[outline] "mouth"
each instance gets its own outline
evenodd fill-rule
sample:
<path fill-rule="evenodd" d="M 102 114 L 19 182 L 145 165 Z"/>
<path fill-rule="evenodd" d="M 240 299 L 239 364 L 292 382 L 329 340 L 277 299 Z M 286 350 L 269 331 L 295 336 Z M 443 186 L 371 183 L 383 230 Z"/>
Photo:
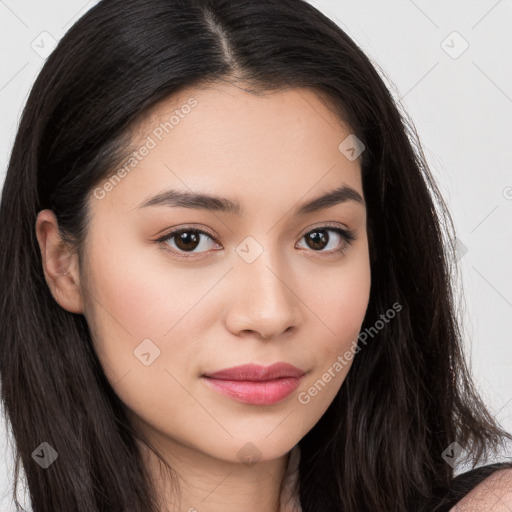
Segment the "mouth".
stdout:
<path fill-rule="evenodd" d="M 279 362 L 266 367 L 255 364 L 249 364 L 233 367 L 210 373 L 206 373 L 202 376 L 223 380 L 229 380 L 248 381 L 261 382 L 274 380 L 282 378 L 299 378 L 304 375 L 304 371 L 288 363 Z"/>
<path fill-rule="evenodd" d="M 211 388 L 237 401 L 254 405 L 272 405 L 280 402 L 297 389 L 305 372 L 298 368 L 287 363 L 276 363 L 267 367 L 252 364 L 233 367 L 212 373 L 208 373 L 201 376 Z"/>

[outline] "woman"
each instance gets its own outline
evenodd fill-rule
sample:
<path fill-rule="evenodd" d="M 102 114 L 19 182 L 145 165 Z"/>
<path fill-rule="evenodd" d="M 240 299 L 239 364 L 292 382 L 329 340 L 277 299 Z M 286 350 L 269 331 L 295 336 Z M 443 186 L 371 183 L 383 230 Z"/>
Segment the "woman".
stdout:
<path fill-rule="evenodd" d="M 345 511 L 441 511 L 476 502 L 482 511 L 499 500 L 510 508 L 511 465 L 489 465 L 453 479 L 454 464 L 464 457 L 478 465 L 511 437 L 491 417 L 474 390 L 461 351 L 461 337 L 453 300 L 450 274 L 454 259 L 444 235 L 450 219 L 413 133 L 368 59 L 340 28 L 304 1 L 102 0 L 72 27 L 46 62 L 28 99 L 10 160 L 0 209 L 1 355 L 2 397 L 27 479 L 34 511 Z"/>

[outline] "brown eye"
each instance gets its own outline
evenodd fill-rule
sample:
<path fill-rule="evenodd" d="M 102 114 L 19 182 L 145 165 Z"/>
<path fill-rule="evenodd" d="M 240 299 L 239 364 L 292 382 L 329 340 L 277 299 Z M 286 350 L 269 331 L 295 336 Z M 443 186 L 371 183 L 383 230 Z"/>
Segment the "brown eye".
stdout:
<path fill-rule="evenodd" d="M 310 231 L 302 237 L 306 240 L 307 248 L 311 249 L 316 252 L 327 253 L 327 254 L 340 252 L 343 253 L 356 238 L 354 232 L 337 227 L 322 226 Z M 334 232 L 334 236 L 329 234 Z M 331 250 L 323 250 L 326 248 Z"/>
<path fill-rule="evenodd" d="M 315 230 L 305 235 L 306 240 L 309 240 L 308 244 L 310 248 L 317 250 L 321 250 L 326 246 L 329 241 L 329 237 L 326 230 Z"/>
<path fill-rule="evenodd" d="M 164 248 L 180 257 L 192 257 L 199 253 L 208 252 L 208 242 L 214 242 L 213 237 L 208 233 L 202 230 L 193 228 L 180 228 L 182 229 L 172 231 L 156 241 L 163 244 Z M 191 256 L 184 254 L 185 253 L 191 253 Z M 204 250 L 195 250 L 199 248 Z"/>
<path fill-rule="evenodd" d="M 176 233 L 172 236 L 176 242 L 176 246 L 181 250 L 185 251 L 194 250 L 199 244 L 200 240 L 200 236 L 198 236 L 197 232 L 191 231 L 182 231 L 184 232 Z"/>

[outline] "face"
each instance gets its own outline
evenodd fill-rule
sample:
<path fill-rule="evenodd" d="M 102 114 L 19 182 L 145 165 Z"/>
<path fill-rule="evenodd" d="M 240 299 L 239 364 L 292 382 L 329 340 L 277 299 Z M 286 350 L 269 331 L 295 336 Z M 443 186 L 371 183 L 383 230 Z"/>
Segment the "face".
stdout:
<path fill-rule="evenodd" d="M 213 88 L 189 89 L 158 104 L 138 127 L 134 139 L 137 155 L 111 180 L 98 185 L 90 195 L 91 222 L 87 240 L 82 287 L 83 309 L 99 359 L 113 388 L 151 440 L 170 451 L 185 449 L 227 461 L 238 462 L 247 456 L 267 460 L 286 454 L 317 422 L 338 393 L 352 361 L 344 355 L 354 349 L 369 300 L 370 269 L 360 162 L 338 146 L 352 133 L 310 89 L 296 89 L 257 96 L 232 85 L 218 85 Z M 266 383 L 214 382 L 203 375 L 244 364 L 270 365 L 285 362 L 301 370 L 304 376 Z M 333 200 L 313 201 L 336 190 L 345 190 Z M 213 196 L 217 199 L 194 199 L 194 194 Z"/>

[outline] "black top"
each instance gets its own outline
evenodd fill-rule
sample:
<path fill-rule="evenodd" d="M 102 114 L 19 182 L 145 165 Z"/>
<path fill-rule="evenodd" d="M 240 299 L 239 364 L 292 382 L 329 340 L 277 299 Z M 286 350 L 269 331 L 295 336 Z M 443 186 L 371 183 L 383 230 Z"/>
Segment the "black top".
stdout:
<path fill-rule="evenodd" d="M 436 505 L 432 512 L 447 512 L 466 496 L 471 491 L 479 484 L 493 473 L 499 470 L 506 469 L 512 469 L 512 462 L 508 463 L 498 463 L 487 465 L 468 471 L 457 476 L 453 479 L 448 492 Z"/>

